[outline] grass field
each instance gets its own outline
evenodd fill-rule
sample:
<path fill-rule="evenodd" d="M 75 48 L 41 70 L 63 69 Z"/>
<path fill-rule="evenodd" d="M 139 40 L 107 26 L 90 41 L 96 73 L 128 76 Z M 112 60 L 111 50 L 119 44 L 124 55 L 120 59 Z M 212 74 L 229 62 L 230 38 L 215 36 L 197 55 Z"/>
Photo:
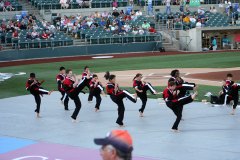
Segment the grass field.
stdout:
<path fill-rule="evenodd" d="M 81 74 L 84 66 L 87 65 L 90 67 L 92 72 L 103 72 L 108 70 L 113 71 L 141 69 L 145 69 L 178 68 L 221 68 L 240 67 L 240 53 L 234 52 L 235 53 L 228 52 L 223 53 L 199 54 L 184 55 L 180 55 L 145 57 L 130 58 L 110 59 L 99 59 L 79 61 L 74 61 L 62 62 L 39 64 L 18 66 L 10 67 L 6 67 L 0 68 L 0 73 L 11 73 L 26 72 L 27 75 L 20 76 L 16 76 L 10 79 L 0 83 L 0 98 L 4 98 L 22 95 L 29 94 L 25 89 L 25 83 L 28 77 L 29 73 L 34 72 L 36 73 L 39 80 L 46 79 L 46 83 L 42 86 L 47 89 L 56 89 L 55 77 L 58 72 L 58 68 L 61 66 L 65 66 L 67 68 L 71 68 L 77 74 Z M 216 93 L 219 91 L 219 87 L 207 86 L 201 85 L 199 88 L 199 100 L 203 99 L 203 94 L 207 91 L 211 91 Z M 163 88 L 157 86 L 157 90 L 161 91 Z"/>

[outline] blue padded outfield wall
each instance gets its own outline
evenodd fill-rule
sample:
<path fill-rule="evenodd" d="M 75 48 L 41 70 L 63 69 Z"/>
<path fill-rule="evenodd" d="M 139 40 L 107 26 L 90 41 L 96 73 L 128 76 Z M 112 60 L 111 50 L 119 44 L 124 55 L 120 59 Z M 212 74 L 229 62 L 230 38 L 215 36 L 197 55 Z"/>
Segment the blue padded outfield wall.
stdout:
<path fill-rule="evenodd" d="M 1 51 L 0 54 L 0 61 L 20 60 L 23 59 L 43 58 L 52 57 L 75 56 L 84 55 L 107 54 L 116 53 L 140 52 L 149 51 L 158 51 L 159 47 L 163 46 L 162 45 L 161 43 L 157 42 L 147 42 L 145 43 L 131 43 L 115 44 L 97 45 L 77 46 L 72 46 L 53 48 L 29 49 L 19 50 L 15 50 Z"/>

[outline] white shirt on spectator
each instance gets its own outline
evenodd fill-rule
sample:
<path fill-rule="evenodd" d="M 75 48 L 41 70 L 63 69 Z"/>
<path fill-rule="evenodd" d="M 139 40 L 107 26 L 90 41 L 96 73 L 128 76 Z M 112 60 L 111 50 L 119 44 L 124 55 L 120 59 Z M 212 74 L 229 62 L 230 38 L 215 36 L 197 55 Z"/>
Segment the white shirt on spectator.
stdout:
<path fill-rule="evenodd" d="M 166 2 L 165 0 L 166 6 L 170 6 L 171 2 L 171 0 L 166 0 Z"/>
<path fill-rule="evenodd" d="M 148 4 L 152 5 L 152 0 L 148 0 Z"/>
<path fill-rule="evenodd" d="M 87 25 L 90 27 L 91 26 L 93 22 L 91 21 L 87 21 Z"/>
<path fill-rule="evenodd" d="M 83 2 L 83 0 L 76 0 L 76 1 L 78 4 L 82 4 Z"/>
<path fill-rule="evenodd" d="M 136 14 L 136 16 L 142 16 L 142 12 L 141 11 L 137 11 Z"/>
<path fill-rule="evenodd" d="M 203 8 L 199 8 L 198 10 L 198 14 L 202 13 L 203 15 L 205 12 Z"/>
<path fill-rule="evenodd" d="M 60 0 L 61 5 L 62 4 L 66 4 L 67 2 L 67 0 Z"/>
<path fill-rule="evenodd" d="M 196 19 L 192 17 L 190 17 L 190 22 L 195 23 L 196 21 Z"/>
<path fill-rule="evenodd" d="M 202 26 L 201 22 L 197 22 L 196 24 L 196 28 L 201 28 Z"/>
<path fill-rule="evenodd" d="M 126 32 L 128 32 L 132 29 L 131 28 L 129 24 L 125 24 L 124 27 Z"/>
<path fill-rule="evenodd" d="M 37 32 L 33 31 L 31 34 L 34 39 L 38 34 Z"/>

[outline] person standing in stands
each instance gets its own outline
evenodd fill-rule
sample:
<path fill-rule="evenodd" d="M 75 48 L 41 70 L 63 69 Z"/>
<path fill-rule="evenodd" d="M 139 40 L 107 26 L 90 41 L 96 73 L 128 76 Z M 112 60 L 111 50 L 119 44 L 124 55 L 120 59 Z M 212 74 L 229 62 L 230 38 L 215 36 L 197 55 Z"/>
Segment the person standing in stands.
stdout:
<path fill-rule="evenodd" d="M 194 102 L 193 101 L 197 95 L 197 91 L 196 91 L 191 95 L 183 97 L 179 97 L 179 91 L 177 90 L 177 86 L 175 81 L 171 81 L 168 83 L 168 87 L 163 91 L 163 98 L 167 106 L 168 107 L 173 111 L 177 118 L 172 127 L 172 130 L 175 132 L 179 132 L 178 126 L 181 120 L 182 115 L 181 113 L 182 109 L 178 106 L 183 106 L 192 102 Z"/>
<path fill-rule="evenodd" d="M 41 87 L 40 88 L 41 84 L 45 81 L 43 79 L 40 83 L 36 78 L 36 77 L 35 73 L 30 73 L 30 76 L 26 83 L 26 90 L 30 91 L 30 93 L 34 96 L 36 104 L 36 108 L 35 110 L 36 116 L 37 118 L 41 118 L 40 113 L 41 98 L 40 95 L 43 96 L 43 94 L 47 94 L 49 95 L 54 91 L 48 91 Z"/>
<path fill-rule="evenodd" d="M 90 82 L 90 92 L 92 93 L 92 97 L 93 95 L 96 99 L 95 111 L 97 111 L 95 112 L 99 111 L 101 102 L 102 101 L 101 94 L 105 95 L 104 90 L 102 84 L 99 80 L 97 75 L 95 74 L 93 74 L 92 80 Z"/>
<path fill-rule="evenodd" d="M 124 117 L 125 107 L 123 101 L 123 100 L 125 97 L 127 98 L 134 103 L 138 102 L 137 101 L 137 96 L 133 96 L 132 94 L 125 90 L 121 90 L 116 82 L 116 76 L 114 75 L 112 75 L 108 72 L 106 72 L 105 76 L 103 76 L 107 79 L 105 80 L 109 80 L 106 87 L 107 94 L 111 96 L 110 97 L 114 103 L 116 103 L 118 107 L 118 117 L 116 121 L 117 124 L 121 127 L 125 126 L 124 125 L 123 121 Z"/>
<path fill-rule="evenodd" d="M 89 74 L 91 76 L 89 71 L 89 67 L 87 66 L 84 67 L 84 72 L 82 74 L 82 79 L 83 79 Z M 88 84 L 87 87 L 89 88 L 89 92 L 88 101 L 90 104 L 92 101 L 93 97 L 92 93 L 93 94 L 90 89 L 90 84 Z"/>
<path fill-rule="evenodd" d="M 59 72 L 60 73 L 56 76 L 56 80 L 58 85 L 58 91 L 61 93 L 62 97 L 60 99 L 61 101 L 64 105 L 66 111 L 70 110 L 68 108 L 68 106 L 69 98 L 63 87 L 63 81 L 65 80 L 66 76 L 66 71 L 64 67 L 60 67 Z"/>
<path fill-rule="evenodd" d="M 100 145 L 102 146 L 100 149 L 100 154 L 103 160 L 132 160 L 133 142 L 132 138 L 128 131 L 124 130 L 112 130 L 111 132 L 107 134 L 107 137 L 103 138 L 96 138 L 95 137 L 94 142 L 96 145 Z"/>
<path fill-rule="evenodd" d="M 85 86 L 89 85 L 90 79 L 89 71 L 88 73 L 83 79 L 79 81 L 76 77 L 76 75 L 72 73 L 72 71 L 73 70 L 69 69 L 67 70 L 66 71 L 66 77 L 64 81 L 63 82 L 63 86 L 65 91 L 68 95 L 74 102 L 76 107 L 71 117 L 72 118 L 72 122 L 77 122 L 77 117 L 79 112 L 81 108 L 81 102 L 78 95 L 80 95 L 79 94 Z"/>
<path fill-rule="evenodd" d="M 142 107 L 139 109 L 140 117 L 143 117 L 143 113 L 147 102 L 147 91 L 150 90 L 150 92 L 154 95 L 158 94 L 157 93 L 155 89 L 154 89 L 150 83 L 142 81 L 143 76 L 141 75 L 143 74 L 139 73 L 133 78 L 133 88 L 135 89 L 137 96 L 141 99 L 142 103 Z"/>

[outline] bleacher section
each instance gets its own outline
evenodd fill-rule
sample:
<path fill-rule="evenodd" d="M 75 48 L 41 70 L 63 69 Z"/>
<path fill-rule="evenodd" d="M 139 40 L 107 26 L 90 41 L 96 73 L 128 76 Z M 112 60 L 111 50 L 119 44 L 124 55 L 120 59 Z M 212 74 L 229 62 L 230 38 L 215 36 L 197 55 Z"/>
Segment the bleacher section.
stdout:
<path fill-rule="evenodd" d="M 88 28 L 86 29 L 82 29 L 77 32 L 79 38 L 91 44 L 102 44 L 121 43 L 127 43 L 142 42 L 161 41 L 161 35 L 158 33 L 151 33 L 147 32 L 141 35 L 137 34 L 137 35 L 132 34 L 132 29 L 129 33 L 116 35 L 114 34 L 110 31 L 105 30 L 103 27 L 98 27 L 96 28 L 91 28 L 93 29 Z M 147 21 L 150 25 L 151 27 L 155 27 L 155 23 L 153 19 L 150 19 L 144 16 L 140 16 L 134 21 L 130 21 L 128 22 L 131 27 L 132 28 L 136 27 L 140 27 L 142 25 L 144 21 Z M 99 18 L 94 18 L 94 21 L 100 23 L 101 19 Z M 111 23 L 113 19 L 114 18 L 110 18 Z M 88 17 L 83 17 L 86 18 Z"/>
<path fill-rule="evenodd" d="M 19 30 L 18 33 L 18 38 L 13 38 L 12 36 L 12 32 L 0 33 L 1 40 L 6 42 L 4 43 L 9 46 L 10 45 L 15 49 L 20 48 L 18 49 L 31 48 L 40 48 L 53 47 L 64 46 L 73 45 L 73 41 L 72 38 L 69 37 L 64 34 L 65 33 L 60 32 L 56 32 L 52 38 L 44 39 L 36 38 L 38 39 L 27 39 L 26 37 L 28 32 L 32 32 L 34 30 Z M 39 20 L 35 20 L 37 26 L 41 29 L 35 30 L 41 35 L 44 29 L 44 27 L 40 21 Z M 16 21 L 16 18 L 15 20 L 13 19 L 12 21 Z M 2 23 L 2 19 L 0 22 L 1 23 Z"/>
<path fill-rule="evenodd" d="M 60 5 L 59 0 L 31 0 L 31 4 L 35 7 L 40 10 L 45 9 L 61 9 L 61 3 Z M 94 8 L 101 8 L 112 7 L 112 0 L 93 0 L 91 3 L 91 7 Z M 86 7 L 90 7 L 89 6 L 79 5 L 80 4 L 75 1 L 77 0 L 70 1 L 68 9 L 77 9 Z M 119 0 L 118 2 L 118 6 L 121 7 L 126 7 L 128 4 L 128 0 Z"/>
<path fill-rule="evenodd" d="M 204 15 L 205 15 L 205 20 L 204 27 L 225 27 L 232 26 L 232 18 L 228 17 L 226 14 L 218 13 L 212 13 L 208 11 L 206 11 Z M 174 17 L 173 22 L 173 29 L 178 30 L 185 30 L 193 28 L 197 27 L 196 26 L 197 21 L 194 23 L 187 24 L 183 22 L 179 21 L 179 19 L 182 13 L 180 12 L 174 12 L 176 13 L 172 13 Z M 157 13 L 155 18 L 157 22 L 161 22 L 166 24 L 168 20 L 168 15 L 165 13 Z M 184 12 L 184 15 L 188 15 L 192 16 L 196 15 L 197 17 L 197 11 L 193 11 L 195 12 Z M 238 26 L 240 26 L 240 24 L 235 24 Z"/>

